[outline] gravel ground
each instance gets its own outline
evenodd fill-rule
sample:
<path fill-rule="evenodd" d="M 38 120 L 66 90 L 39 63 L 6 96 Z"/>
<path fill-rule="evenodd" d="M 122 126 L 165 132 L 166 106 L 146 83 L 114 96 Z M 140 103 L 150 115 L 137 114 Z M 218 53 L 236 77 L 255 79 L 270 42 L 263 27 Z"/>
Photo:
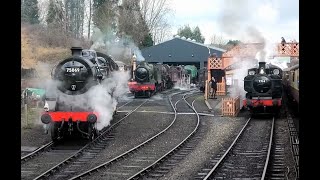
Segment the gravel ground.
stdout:
<path fill-rule="evenodd" d="M 42 145 L 51 141 L 50 135 L 49 134 L 45 134 L 44 131 L 43 125 L 37 124 L 30 128 L 21 128 L 21 146 L 35 147 L 39 147 Z M 22 149 L 24 149 L 23 147 Z"/>
<path fill-rule="evenodd" d="M 94 159 L 88 162 L 86 165 L 79 168 L 79 172 L 83 172 L 95 166 L 105 162 L 121 154 L 137 145 L 156 134 L 162 130 L 166 127 L 171 123 L 174 116 L 172 115 L 165 115 L 159 116 L 159 114 L 153 113 L 134 113 L 127 117 L 128 119 L 123 122 L 120 126 L 116 128 L 115 139 L 110 141 L 110 145 L 106 147 L 106 149 L 100 152 L 98 156 Z"/>
<path fill-rule="evenodd" d="M 213 112 L 210 112 L 208 107 L 205 103 L 203 94 L 202 94 L 200 95 L 199 95 L 194 103 L 194 105 L 196 109 L 199 113 L 207 113 L 211 114 Z"/>
<path fill-rule="evenodd" d="M 238 117 L 234 118 L 228 117 L 221 117 L 217 116 L 221 111 L 218 105 L 221 101 L 221 98 L 216 100 L 211 100 L 211 105 L 214 112 L 210 112 L 204 101 L 203 94 L 200 94 L 194 104 L 198 112 L 213 113 L 216 117 L 200 116 L 201 122 L 205 127 L 206 134 L 201 142 L 200 141 L 195 150 L 185 158 L 180 161 L 179 165 L 173 168 L 168 174 L 164 175 L 161 179 L 192 179 L 210 157 L 219 153 L 221 149 L 229 146 L 230 138 L 234 138 L 236 133 L 238 133 L 245 123 L 247 114 L 241 112 Z M 153 113 L 134 113 L 128 117 L 124 124 L 119 126 L 116 130 L 115 135 L 115 139 L 110 141 L 110 145 L 93 160 L 88 162 L 84 167 L 79 168 L 79 173 L 90 168 L 122 153 L 155 134 L 163 129 L 171 122 L 174 115 Z M 276 122 L 276 128 L 277 134 L 283 139 L 285 154 L 285 161 L 288 179 L 294 179 L 296 175 L 290 140 L 288 125 L 286 119 L 278 119 Z M 31 146 L 38 147 L 50 141 L 50 135 L 44 133 L 43 124 L 35 124 L 31 129 L 21 128 L 21 146 Z M 173 111 L 168 101 L 166 95 L 162 94 L 156 94 L 144 105 L 137 111 Z M 127 100 L 135 100 L 118 110 L 131 110 L 147 99 L 134 99 L 130 96 Z M 119 119 L 126 114 L 119 112 L 114 119 Z M 125 99 L 118 104 L 118 107 L 126 103 Z M 295 123 L 299 122 L 299 117 L 294 117 Z M 186 119 L 191 116 L 185 116 Z"/>
<path fill-rule="evenodd" d="M 167 105 L 169 103 L 168 98 L 164 97 L 162 98 L 157 100 L 153 99 L 150 99 L 147 103 L 142 106 L 144 107 L 139 108 L 139 111 L 157 111 L 168 112 L 172 111 L 172 107 Z"/>
<path fill-rule="evenodd" d="M 193 179 L 194 175 L 198 172 L 203 165 L 203 163 L 207 160 L 213 155 L 217 154 L 222 148 L 226 148 L 229 144 L 224 144 L 225 141 L 230 138 L 236 133 L 238 133 L 243 126 L 245 122 L 246 122 L 244 118 L 239 118 L 217 117 L 200 117 L 201 121 L 203 125 L 207 126 L 208 130 L 202 141 L 197 145 L 196 149 L 184 159 L 180 162 L 178 166 L 174 167 L 168 174 L 164 175 L 161 179 L 183 180 L 188 179 Z"/>
<path fill-rule="evenodd" d="M 151 142 L 136 153 L 132 155 L 126 159 L 120 162 L 120 164 L 116 163 L 109 169 L 103 170 L 103 173 L 98 173 L 92 176 L 84 179 L 105 179 L 103 178 L 112 179 L 121 179 L 130 177 L 134 171 L 129 171 L 129 169 L 124 168 L 123 165 L 135 165 L 139 164 L 140 167 L 145 167 L 152 162 L 138 161 L 142 156 L 153 157 L 152 159 L 158 159 L 182 141 L 185 137 L 191 133 L 194 128 L 196 124 L 195 118 L 193 118 L 187 115 L 179 115 L 175 123 L 162 135 L 158 137 L 158 138 Z M 119 178 L 120 172 L 121 174 Z"/>

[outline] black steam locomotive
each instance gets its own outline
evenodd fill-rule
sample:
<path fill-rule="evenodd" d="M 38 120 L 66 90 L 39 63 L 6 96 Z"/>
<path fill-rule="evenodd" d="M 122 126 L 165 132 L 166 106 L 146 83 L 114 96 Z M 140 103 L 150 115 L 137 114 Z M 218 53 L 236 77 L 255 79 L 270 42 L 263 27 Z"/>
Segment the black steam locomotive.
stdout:
<path fill-rule="evenodd" d="M 169 89 L 173 87 L 173 84 L 169 75 L 169 66 L 165 64 L 150 64 L 144 61 L 138 64 L 134 72 L 134 79 L 136 83 L 132 84 L 129 85 L 130 91 L 132 91 L 133 92 L 135 97 L 141 96 L 145 96 L 150 97 L 156 92 L 163 91 L 161 90 Z"/>
<path fill-rule="evenodd" d="M 244 79 L 244 89 L 247 93 L 246 92 L 246 97 L 243 102 L 244 107 L 248 108 L 253 114 L 260 113 L 278 113 L 280 109 L 282 102 L 282 93 L 283 89 L 282 82 L 282 72 L 281 68 L 271 64 L 266 64 L 266 62 L 259 62 L 259 66 L 254 68 L 248 69 L 248 75 Z"/>
<path fill-rule="evenodd" d="M 93 50 L 84 50 L 80 47 L 71 47 L 72 56 L 58 63 L 53 69 L 51 75 L 54 82 L 52 83 L 50 87 L 46 89 L 44 112 L 41 117 L 41 121 L 45 124 L 50 124 L 49 128 L 51 133 L 51 137 L 53 141 L 60 139 L 67 134 L 79 133 L 90 139 L 93 139 L 97 132 L 96 128 L 96 124 L 99 119 L 99 115 L 88 102 L 89 98 L 90 98 L 87 92 L 94 86 L 98 85 L 114 71 L 118 70 L 117 64 L 108 56 L 102 53 L 99 53 Z"/>

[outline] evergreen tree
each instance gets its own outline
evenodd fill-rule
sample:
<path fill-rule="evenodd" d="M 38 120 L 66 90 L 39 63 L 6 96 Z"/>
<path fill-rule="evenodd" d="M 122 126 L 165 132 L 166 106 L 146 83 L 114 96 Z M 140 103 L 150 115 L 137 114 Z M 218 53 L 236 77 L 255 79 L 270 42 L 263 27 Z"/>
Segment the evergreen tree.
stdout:
<path fill-rule="evenodd" d="M 151 42 L 153 42 L 152 38 L 148 37 L 150 32 L 146 23 L 142 16 L 139 5 L 139 1 L 137 1 L 123 0 L 122 7 L 121 5 L 120 12 L 118 28 L 118 35 L 121 37 L 130 37 L 133 41 L 139 48 L 146 47 Z"/>
<path fill-rule="evenodd" d="M 189 25 L 185 25 L 184 27 L 180 27 L 178 30 L 178 33 L 177 33 L 180 37 L 191 38 L 193 34 L 191 29 Z"/>
<path fill-rule="evenodd" d="M 204 43 L 205 39 L 202 35 L 198 26 L 196 26 L 193 31 L 193 35 L 191 39 L 195 39 L 197 42 Z"/>
<path fill-rule="evenodd" d="M 153 46 L 154 40 L 153 42 L 152 35 L 150 32 L 147 36 L 145 36 L 144 40 L 142 42 L 141 46 L 139 47 L 140 49 L 143 48 Z"/>
<path fill-rule="evenodd" d="M 235 46 L 241 43 L 241 41 L 239 40 L 229 40 L 227 44 L 225 45 L 231 45 Z"/>
<path fill-rule="evenodd" d="M 21 17 L 23 22 L 29 22 L 31 24 L 39 24 L 39 16 L 38 1 L 36 0 L 24 0 L 22 3 L 22 9 Z"/>
<path fill-rule="evenodd" d="M 177 34 L 181 37 L 183 36 L 188 39 L 188 38 L 196 40 L 196 42 L 204 43 L 205 39 L 202 35 L 200 30 L 198 26 L 196 26 L 192 31 L 189 25 L 185 25 L 185 26 L 178 29 L 178 33 Z"/>
<path fill-rule="evenodd" d="M 118 0 L 93 0 L 93 17 L 92 15 L 93 24 L 97 27 L 102 31 L 106 33 L 110 32 L 111 31 L 115 31 L 116 29 L 116 15 Z"/>

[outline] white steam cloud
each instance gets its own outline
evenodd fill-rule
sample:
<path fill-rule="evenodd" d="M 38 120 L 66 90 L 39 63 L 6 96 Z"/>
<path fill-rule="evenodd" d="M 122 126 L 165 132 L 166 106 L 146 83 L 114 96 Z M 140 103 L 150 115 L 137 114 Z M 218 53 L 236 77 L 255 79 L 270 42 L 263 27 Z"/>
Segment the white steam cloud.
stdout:
<path fill-rule="evenodd" d="M 88 93 L 89 93 L 90 100 L 89 102 L 91 107 L 93 107 L 95 111 L 99 112 L 99 118 L 97 124 L 97 129 L 100 130 L 104 127 L 108 126 L 109 125 L 112 118 L 113 113 L 116 108 L 119 99 L 124 96 L 128 91 L 128 87 L 127 83 L 130 77 L 129 72 L 121 71 L 116 71 L 118 72 L 113 72 L 110 77 L 104 80 L 101 85 L 96 86 L 91 89 Z"/>
<path fill-rule="evenodd" d="M 104 33 L 99 29 L 95 27 L 92 37 L 94 43 L 93 44 L 90 48 L 90 49 L 94 49 L 103 53 L 110 55 L 116 59 L 120 59 L 124 62 L 125 62 L 129 63 L 134 53 L 136 56 L 137 61 L 144 61 L 145 59 L 142 55 L 140 50 L 139 50 L 138 46 L 136 46 L 132 39 L 131 39 L 127 37 L 121 38 L 119 37 L 113 32 L 108 31 Z"/>
<path fill-rule="evenodd" d="M 240 60 L 236 58 L 234 58 L 238 60 L 237 67 L 233 72 L 232 79 L 233 79 L 233 83 L 237 83 L 238 84 L 234 84 L 230 89 L 229 87 L 230 95 L 231 97 L 235 97 L 240 96 L 241 99 L 245 97 L 244 84 L 244 77 L 247 75 L 248 69 L 254 67 L 255 64 L 256 66 L 257 61 L 248 60 L 240 61 Z M 242 103 L 242 101 L 239 102 Z"/>
<path fill-rule="evenodd" d="M 145 59 L 142 55 L 141 51 L 136 47 L 136 49 L 134 49 L 134 54 L 136 55 L 137 61 L 142 62 L 140 61 L 145 61 Z"/>

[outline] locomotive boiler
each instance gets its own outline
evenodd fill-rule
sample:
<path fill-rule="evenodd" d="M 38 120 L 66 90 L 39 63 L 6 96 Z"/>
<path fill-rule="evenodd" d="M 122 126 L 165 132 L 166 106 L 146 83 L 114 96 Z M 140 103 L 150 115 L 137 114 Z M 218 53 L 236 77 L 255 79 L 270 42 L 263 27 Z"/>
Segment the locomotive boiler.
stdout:
<path fill-rule="evenodd" d="M 259 113 L 270 113 L 277 114 L 279 111 L 282 104 L 282 93 L 283 89 L 282 82 L 282 72 L 281 68 L 271 64 L 266 64 L 266 62 L 259 62 L 259 66 L 249 69 L 248 70 L 248 75 L 244 79 L 244 90 L 247 92 L 244 100 L 243 101 L 243 106 L 255 114 Z"/>
<path fill-rule="evenodd" d="M 49 128 L 52 140 L 56 141 L 61 139 L 67 135 L 79 134 L 92 140 L 98 132 L 96 126 L 99 119 L 99 114 L 89 102 L 90 98 L 88 91 L 93 87 L 100 84 L 103 80 L 109 76 L 112 71 L 117 70 L 117 67 L 113 60 L 106 55 L 101 56 L 97 56 L 97 52 L 93 50 L 84 50 L 80 47 L 71 47 L 72 56 L 59 62 L 53 69 L 51 75 L 53 80 L 50 86 L 46 89 L 44 113 L 42 114 L 41 119 L 42 123 L 49 124 Z"/>

